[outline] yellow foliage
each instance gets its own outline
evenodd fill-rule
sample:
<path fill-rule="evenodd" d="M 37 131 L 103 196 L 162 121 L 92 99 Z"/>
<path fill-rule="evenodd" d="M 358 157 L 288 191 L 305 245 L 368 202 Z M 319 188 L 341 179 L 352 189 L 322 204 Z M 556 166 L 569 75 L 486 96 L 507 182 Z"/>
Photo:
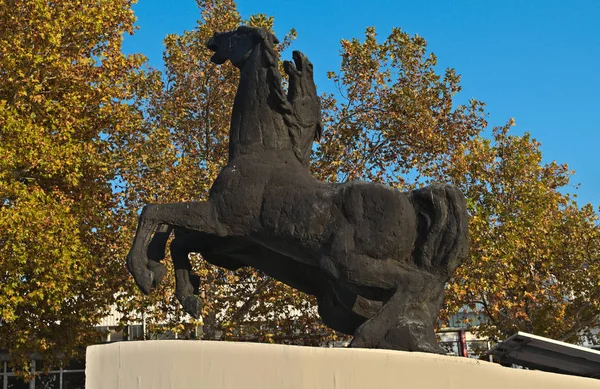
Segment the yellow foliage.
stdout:
<path fill-rule="evenodd" d="M 119 243 L 119 199 L 110 187 L 117 174 L 107 147 L 106 135 L 112 128 L 133 126 L 137 117 L 135 110 L 123 101 L 132 96 L 124 86 L 143 63 L 141 57 L 125 57 L 119 50 L 123 33 L 133 31 L 134 18 L 128 0 L 72 1 L 50 2 L 43 1 L 1 0 L 0 5 L 0 74 L 0 225 L 0 262 L 3 270 L 0 276 L 0 346 L 13 353 L 16 372 L 27 373 L 30 351 L 36 351 L 56 366 L 57 358 L 81 357 L 82 346 L 98 340 L 100 335 L 93 328 L 114 299 L 114 293 L 125 276 L 121 262 L 114 257 Z"/>

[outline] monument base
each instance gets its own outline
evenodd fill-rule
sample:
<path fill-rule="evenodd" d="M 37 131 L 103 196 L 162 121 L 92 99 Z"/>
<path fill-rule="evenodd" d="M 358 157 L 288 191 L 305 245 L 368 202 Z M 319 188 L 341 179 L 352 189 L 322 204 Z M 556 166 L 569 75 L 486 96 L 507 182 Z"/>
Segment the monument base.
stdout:
<path fill-rule="evenodd" d="M 368 388 L 412 388 L 479 389 L 483 387 L 493 389 L 545 388 L 570 389 L 599 388 L 599 380 L 543 372 L 507 368 L 487 362 L 464 358 L 384 350 L 303 347 L 265 344 L 204 341 L 161 340 L 157 341 L 122 342 L 88 347 L 86 359 L 86 389 L 158 389 L 173 388 L 177 389 L 208 388 L 279 389 L 314 388 L 318 389 L 337 388 L 349 389 Z"/>

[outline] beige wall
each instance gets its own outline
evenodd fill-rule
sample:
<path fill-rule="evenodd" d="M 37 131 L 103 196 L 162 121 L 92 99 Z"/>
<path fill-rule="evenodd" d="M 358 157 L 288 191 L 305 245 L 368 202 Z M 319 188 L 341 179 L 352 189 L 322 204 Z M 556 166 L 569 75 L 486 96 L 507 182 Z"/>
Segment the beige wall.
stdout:
<path fill-rule="evenodd" d="M 164 340 L 160 341 L 124 342 L 94 346 L 87 348 L 86 389 L 183 389 L 202 388 L 287 389 L 306 388 L 331 389 L 377 388 L 512 389 L 528 388 L 559 389 L 600 388 L 600 380 L 566 376 L 556 374 L 505 368 L 495 364 L 463 358 L 381 350 L 319 348 L 245 343 Z"/>

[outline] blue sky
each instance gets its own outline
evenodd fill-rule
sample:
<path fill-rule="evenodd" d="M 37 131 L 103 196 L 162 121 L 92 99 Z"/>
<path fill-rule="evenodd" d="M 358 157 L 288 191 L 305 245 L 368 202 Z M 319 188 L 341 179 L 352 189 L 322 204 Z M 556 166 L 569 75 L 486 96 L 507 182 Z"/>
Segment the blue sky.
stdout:
<path fill-rule="evenodd" d="M 340 1 L 237 0 L 238 8 L 244 18 L 259 13 L 275 16 L 275 33 L 281 38 L 292 26 L 299 34 L 292 47 L 305 53 L 314 64 L 316 81 L 320 91 L 335 91 L 326 77 L 327 70 L 339 70 L 339 43 L 340 39 L 363 38 L 366 26 L 374 26 L 383 40 L 394 26 L 413 34 L 418 34 L 428 41 L 430 50 L 437 55 L 440 68 L 453 67 L 462 75 L 463 90 L 456 99 L 461 103 L 473 98 L 486 102 L 490 126 L 501 125 L 513 116 L 516 122 L 515 133 L 530 132 L 542 145 L 544 160 L 566 163 L 576 172 L 568 192 L 573 192 L 575 184 L 580 183 L 579 202 L 600 206 L 600 152 L 596 152 L 600 145 L 600 21 L 600 1 L 590 0 L 561 1 L 551 0 L 496 1 L 474 0 L 373 0 L 369 2 L 352 0 Z M 134 7 L 139 29 L 134 36 L 125 38 L 124 51 L 144 53 L 153 67 L 162 68 L 163 38 L 169 33 L 180 33 L 194 28 L 200 15 L 194 0 L 140 0 Z"/>

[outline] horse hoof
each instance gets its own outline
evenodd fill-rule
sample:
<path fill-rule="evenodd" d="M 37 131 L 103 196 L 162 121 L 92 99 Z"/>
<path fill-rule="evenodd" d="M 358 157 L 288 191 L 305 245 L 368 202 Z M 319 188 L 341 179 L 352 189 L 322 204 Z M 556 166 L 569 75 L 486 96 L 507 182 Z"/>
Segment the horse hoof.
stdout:
<path fill-rule="evenodd" d="M 419 350 L 414 350 L 417 351 L 422 352 L 435 354 L 446 355 L 448 352 L 440 346 L 436 344 L 434 345 L 430 344 L 426 344 L 428 345 L 424 345 L 423 349 Z"/>
<path fill-rule="evenodd" d="M 152 289 L 157 287 L 161 282 L 167 271 L 166 267 L 162 264 L 158 262 L 152 260 L 148 260 L 148 268 L 153 274 L 154 275 L 153 280 L 151 287 Z"/>
<path fill-rule="evenodd" d="M 353 338 L 348 347 L 353 348 L 377 348 L 378 342 L 374 338 L 374 334 L 369 331 L 368 328 L 365 331 L 365 322 L 355 331 Z"/>
<path fill-rule="evenodd" d="M 184 310 L 190 315 L 196 319 L 200 318 L 202 311 L 203 302 L 197 295 L 191 295 L 186 297 L 182 303 Z"/>
<path fill-rule="evenodd" d="M 149 270 L 143 266 L 139 266 L 139 261 L 134 258 L 133 249 L 128 254 L 126 258 L 126 267 L 130 273 L 133 277 L 136 284 L 138 286 L 142 293 L 146 295 L 150 293 L 151 291 L 154 279 L 154 274 Z"/>
<path fill-rule="evenodd" d="M 370 341 L 366 339 L 362 336 L 356 336 L 356 334 L 350 343 L 349 343 L 348 347 L 351 348 L 368 348 L 366 349 L 374 348 L 378 348 L 376 343 L 372 341 Z"/>
<path fill-rule="evenodd" d="M 151 293 L 154 283 L 154 273 L 147 269 L 140 269 L 137 271 L 132 272 L 135 281 L 137 285 L 143 294 L 147 295 Z"/>
<path fill-rule="evenodd" d="M 370 348 L 366 346 L 362 340 L 362 339 L 353 338 L 351 342 L 348 344 L 348 348 Z"/>

